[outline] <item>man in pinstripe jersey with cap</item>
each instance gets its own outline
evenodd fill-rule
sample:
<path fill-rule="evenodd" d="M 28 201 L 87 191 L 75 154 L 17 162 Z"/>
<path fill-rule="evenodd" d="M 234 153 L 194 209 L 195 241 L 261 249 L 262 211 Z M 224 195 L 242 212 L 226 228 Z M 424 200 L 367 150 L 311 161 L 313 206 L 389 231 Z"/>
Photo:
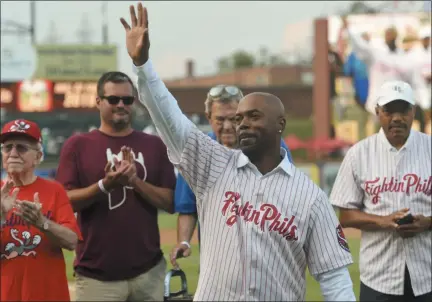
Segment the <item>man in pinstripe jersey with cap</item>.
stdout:
<path fill-rule="evenodd" d="M 361 282 L 360 301 L 390 301 L 394 302 L 425 301 L 432 301 L 431 256 L 431 191 L 432 187 L 431 164 L 431 136 L 411 129 L 415 108 L 413 92 L 409 84 L 399 81 L 391 81 L 383 84 L 378 93 L 376 112 L 379 118 L 381 126 L 379 133 L 360 141 L 349 150 L 339 170 L 330 198 L 333 204 L 340 208 L 340 219 L 342 226 L 360 229 L 362 233 L 360 259 L 360 276 Z"/>

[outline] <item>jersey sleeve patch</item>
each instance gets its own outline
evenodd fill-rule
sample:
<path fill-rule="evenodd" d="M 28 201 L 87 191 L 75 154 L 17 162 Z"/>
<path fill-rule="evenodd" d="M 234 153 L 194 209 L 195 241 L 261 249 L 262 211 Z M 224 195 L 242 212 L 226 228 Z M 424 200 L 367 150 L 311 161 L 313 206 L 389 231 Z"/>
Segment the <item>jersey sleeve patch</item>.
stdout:
<path fill-rule="evenodd" d="M 340 224 L 336 227 L 336 233 L 338 242 L 340 247 L 345 250 L 345 251 L 350 252 L 347 240 L 345 237 L 343 230 Z"/>

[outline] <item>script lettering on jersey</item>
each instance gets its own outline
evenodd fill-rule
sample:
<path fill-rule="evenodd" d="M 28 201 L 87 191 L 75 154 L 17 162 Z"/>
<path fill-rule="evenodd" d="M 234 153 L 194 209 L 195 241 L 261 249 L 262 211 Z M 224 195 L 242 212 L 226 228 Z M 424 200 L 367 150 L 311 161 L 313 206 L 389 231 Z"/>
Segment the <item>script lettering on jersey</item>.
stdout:
<path fill-rule="evenodd" d="M 243 205 L 238 204 L 240 198 L 240 194 L 236 192 L 228 191 L 223 195 L 227 199 L 223 200 L 222 215 L 227 217 L 226 224 L 231 227 L 238 222 L 238 219 L 242 219 L 247 222 L 252 222 L 260 228 L 263 233 L 266 229 L 270 232 L 278 232 L 282 237 L 288 241 L 298 241 L 298 236 L 296 235 L 297 227 L 294 223 L 295 216 L 281 218 L 282 215 L 275 205 L 267 203 L 262 204 L 258 209 L 254 209 L 253 205 L 248 201 Z"/>
<path fill-rule="evenodd" d="M 5 220 L 4 225 L 5 226 L 13 227 L 18 225 L 25 226 L 28 228 L 30 228 L 30 224 L 27 222 L 21 217 L 12 212 L 8 219 Z M 51 220 L 53 215 L 52 212 L 53 211 L 46 211 L 48 212 L 42 214 L 48 219 Z"/>
<path fill-rule="evenodd" d="M 365 192 L 371 196 L 373 204 L 377 204 L 380 199 L 380 195 L 385 192 L 400 192 L 405 194 L 408 196 L 415 193 L 423 193 L 427 196 L 431 196 L 432 192 L 432 175 L 427 178 L 423 179 L 416 174 L 412 173 L 404 175 L 401 179 L 394 177 L 389 178 L 384 177 L 382 182 L 380 177 L 375 178 L 377 179 L 365 181 Z"/>

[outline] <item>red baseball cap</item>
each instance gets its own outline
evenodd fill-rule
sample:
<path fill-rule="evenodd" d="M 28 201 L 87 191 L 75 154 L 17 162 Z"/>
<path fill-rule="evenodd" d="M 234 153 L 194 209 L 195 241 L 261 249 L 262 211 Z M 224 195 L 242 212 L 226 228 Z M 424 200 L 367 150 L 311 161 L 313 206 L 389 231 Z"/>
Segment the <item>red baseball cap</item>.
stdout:
<path fill-rule="evenodd" d="M 22 119 L 18 119 L 5 124 L 2 130 L 0 138 L 0 143 L 3 143 L 7 139 L 14 136 L 25 136 L 40 142 L 42 141 L 41 131 L 38 125 L 34 122 Z"/>

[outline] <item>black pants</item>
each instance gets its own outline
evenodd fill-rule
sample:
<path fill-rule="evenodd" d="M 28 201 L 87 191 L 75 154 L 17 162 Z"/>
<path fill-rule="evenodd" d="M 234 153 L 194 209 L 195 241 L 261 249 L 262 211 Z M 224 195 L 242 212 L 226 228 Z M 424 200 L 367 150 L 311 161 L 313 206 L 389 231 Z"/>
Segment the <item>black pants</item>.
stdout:
<path fill-rule="evenodd" d="M 386 302 L 421 302 L 432 301 L 432 292 L 419 296 L 415 297 L 413 292 L 410 278 L 409 273 L 407 268 L 405 268 L 404 293 L 404 295 L 390 295 L 378 292 L 365 285 L 365 284 L 361 283 L 360 288 L 360 301 L 365 302 L 379 301 Z"/>

